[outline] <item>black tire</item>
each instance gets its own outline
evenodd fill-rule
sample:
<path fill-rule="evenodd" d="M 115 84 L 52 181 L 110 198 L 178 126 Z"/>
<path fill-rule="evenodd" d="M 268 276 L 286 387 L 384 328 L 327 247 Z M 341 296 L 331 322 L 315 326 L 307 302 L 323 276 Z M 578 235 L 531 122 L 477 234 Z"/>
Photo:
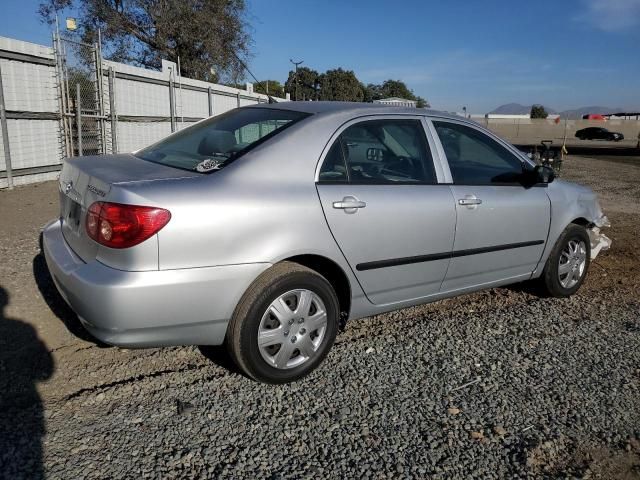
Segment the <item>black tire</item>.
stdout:
<path fill-rule="evenodd" d="M 228 328 L 226 342 L 230 355 L 241 370 L 255 380 L 266 383 L 278 384 L 291 382 L 306 376 L 323 361 L 334 342 L 338 330 L 339 304 L 335 291 L 325 278 L 313 270 L 293 262 L 281 262 L 268 269 L 254 281 L 245 293 L 236 308 Z M 324 336 L 315 354 L 302 364 L 288 369 L 279 369 L 269 364 L 261 355 L 257 339 L 261 320 L 271 303 L 283 294 L 295 289 L 306 289 L 316 294 L 324 304 L 327 315 L 327 324 Z"/>
<path fill-rule="evenodd" d="M 570 224 L 561 234 L 553 248 L 547 260 L 544 270 L 540 279 L 540 283 L 544 293 L 552 297 L 563 298 L 573 295 L 580 287 L 584 281 L 588 272 L 590 261 L 590 240 L 585 228 L 576 224 Z M 580 278 L 577 283 L 569 288 L 565 288 L 560 281 L 560 277 L 558 272 L 561 253 L 571 240 L 584 242 L 586 253 L 586 257 L 584 270 Z"/>

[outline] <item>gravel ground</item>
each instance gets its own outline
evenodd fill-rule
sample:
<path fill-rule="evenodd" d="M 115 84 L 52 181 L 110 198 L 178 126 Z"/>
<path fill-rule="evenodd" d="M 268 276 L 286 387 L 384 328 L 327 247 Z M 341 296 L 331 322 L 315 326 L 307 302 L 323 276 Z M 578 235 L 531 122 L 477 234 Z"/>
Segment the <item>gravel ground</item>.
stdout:
<path fill-rule="evenodd" d="M 575 156 L 566 162 L 562 176 L 591 185 L 601 195 L 603 205 L 612 222 L 613 249 L 594 261 L 586 283 L 574 298 L 563 300 L 538 298 L 526 284 L 492 290 L 350 322 L 320 369 L 299 383 L 282 386 L 263 386 L 236 373 L 222 349 L 197 347 L 129 350 L 93 343 L 53 289 L 37 244 L 38 228 L 57 212 L 54 182 L 0 192 L 0 438 L 0 478 L 123 478 L 128 477 L 331 478 L 488 478 L 527 477 L 640 478 L 640 158 L 624 163 Z"/>

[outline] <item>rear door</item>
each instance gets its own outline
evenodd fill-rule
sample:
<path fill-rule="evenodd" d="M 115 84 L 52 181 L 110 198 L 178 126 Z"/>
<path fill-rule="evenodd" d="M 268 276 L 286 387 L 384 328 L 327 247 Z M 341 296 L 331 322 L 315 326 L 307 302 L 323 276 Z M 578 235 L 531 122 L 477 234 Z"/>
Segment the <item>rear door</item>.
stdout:
<path fill-rule="evenodd" d="M 546 185 L 524 186 L 522 182 L 523 161 L 500 142 L 480 129 L 462 122 L 434 119 L 432 123 L 446 157 L 452 180 L 450 188 L 454 198 L 457 215 L 456 231 L 451 262 L 442 288 L 442 292 L 466 288 L 473 288 L 497 281 L 516 280 L 526 277 L 535 269 L 542 255 L 548 234 L 550 221 L 550 202 L 546 193 Z"/>
<path fill-rule="evenodd" d="M 387 304 L 427 297 L 438 292 L 449 264 L 449 253 L 453 244 L 455 225 L 455 206 L 449 187 L 437 183 L 443 172 L 438 163 L 434 164 L 424 122 L 421 117 L 388 116 L 354 120 L 341 128 L 329 143 L 323 155 L 317 179 L 317 189 L 327 221 L 334 237 L 370 301 L 376 304 Z"/>

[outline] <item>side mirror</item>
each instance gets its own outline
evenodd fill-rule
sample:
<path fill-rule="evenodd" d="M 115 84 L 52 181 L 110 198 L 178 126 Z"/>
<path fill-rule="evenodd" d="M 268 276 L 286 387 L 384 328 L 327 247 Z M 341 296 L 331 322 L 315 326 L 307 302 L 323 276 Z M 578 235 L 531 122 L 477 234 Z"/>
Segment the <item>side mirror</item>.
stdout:
<path fill-rule="evenodd" d="M 536 179 L 537 183 L 543 183 L 547 184 L 552 182 L 555 178 L 555 172 L 553 168 L 549 166 L 545 165 L 536 165 L 534 169 Z"/>

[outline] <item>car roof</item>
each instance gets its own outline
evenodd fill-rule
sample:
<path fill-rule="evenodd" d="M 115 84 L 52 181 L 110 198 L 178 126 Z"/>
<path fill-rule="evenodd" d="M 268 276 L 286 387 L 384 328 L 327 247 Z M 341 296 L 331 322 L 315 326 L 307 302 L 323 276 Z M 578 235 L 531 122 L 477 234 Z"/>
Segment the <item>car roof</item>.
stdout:
<path fill-rule="evenodd" d="M 272 104 L 265 104 L 253 105 L 249 108 L 264 108 L 296 111 L 305 113 L 316 114 L 333 114 L 337 113 L 368 114 L 405 114 L 434 116 L 455 119 L 463 118 L 456 115 L 445 112 L 429 109 L 391 106 L 387 106 L 382 104 L 355 102 L 321 101 L 286 101 Z"/>

